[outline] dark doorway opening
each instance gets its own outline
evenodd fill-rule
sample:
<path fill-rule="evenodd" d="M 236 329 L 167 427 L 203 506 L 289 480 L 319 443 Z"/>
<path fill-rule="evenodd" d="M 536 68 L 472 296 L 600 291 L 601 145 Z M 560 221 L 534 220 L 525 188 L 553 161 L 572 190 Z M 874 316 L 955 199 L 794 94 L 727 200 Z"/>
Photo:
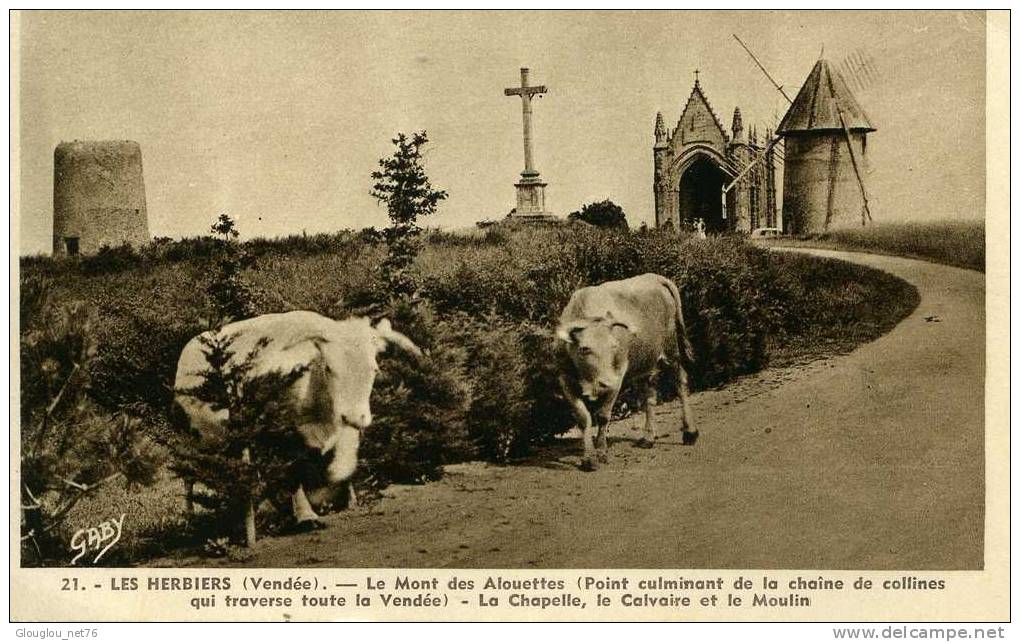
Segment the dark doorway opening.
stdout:
<path fill-rule="evenodd" d="M 693 225 L 700 217 L 704 222 L 706 232 L 717 233 L 728 230 L 727 220 L 723 219 L 722 196 L 721 191 L 727 180 L 727 174 L 706 158 L 700 158 L 691 164 L 681 177 L 679 185 L 679 218 L 685 226 Z"/>
<path fill-rule="evenodd" d="M 75 256 L 79 254 L 79 237 L 65 237 L 65 244 L 66 254 L 69 256 Z"/>

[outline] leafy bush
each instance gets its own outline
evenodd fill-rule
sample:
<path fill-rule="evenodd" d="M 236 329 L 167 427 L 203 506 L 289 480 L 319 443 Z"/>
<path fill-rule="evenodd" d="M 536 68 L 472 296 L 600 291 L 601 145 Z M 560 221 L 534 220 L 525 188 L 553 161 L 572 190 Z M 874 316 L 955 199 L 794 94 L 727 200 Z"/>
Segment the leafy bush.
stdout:
<path fill-rule="evenodd" d="M 386 355 L 381 362 L 382 373 L 373 392 L 374 423 L 365 432 L 362 451 L 365 473 L 380 482 L 396 481 L 417 482 L 440 477 L 442 464 L 478 457 L 501 462 L 526 453 L 531 444 L 540 443 L 569 428 L 571 418 L 567 409 L 558 398 L 557 374 L 548 359 L 552 338 L 550 333 L 528 323 L 511 323 L 497 316 L 477 318 L 458 312 L 440 320 L 427 306 L 412 306 L 404 301 L 389 311 L 395 325 L 429 353 L 420 363 L 402 354 Z"/>
<path fill-rule="evenodd" d="M 106 408 L 135 407 L 154 411 L 169 407 L 173 392 L 172 384 L 179 356 L 185 344 L 206 327 L 200 317 L 201 309 L 182 310 L 172 316 L 149 308 L 141 301 L 129 299 L 121 301 L 109 301 L 102 314 L 103 324 L 96 330 L 100 346 L 97 353 L 93 371 L 94 398 Z"/>
<path fill-rule="evenodd" d="M 138 267 L 143 264 L 144 259 L 130 244 L 124 243 L 117 246 L 102 246 L 96 254 L 82 257 L 80 261 L 82 272 L 88 275 L 95 275 L 121 272 Z"/>
<path fill-rule="evenodd" d="M 472 426 L 483 448 L 482 453 L 488 459 L 503 461 L 528 454 L 532 446 L 545 443 L 574 426 L 573 414 L 561 396 L 557 364 L 551 357 L 554 340 L 548 330 L 529 323 L 493 327 L 480 333 L 478 380 L 480 384 L 476 392 L 477 403 L 472 407 Z"/>
<path fill-rule="evenodd" d="M 524 249 L 516 242 L 474 254 L 427 277 L 422 292 L 444 315 L 460 311 L 476 316 L 490 314 L 515 322 L 529 322 L 552 326 L 575 288 L 653 271 L 672 279 L 680 286 L 689 335 L 694 346 L 697 368 L 692 374 L 692 385 L 700 388 L 718 385 L 744 373 L 757 371 L 767 363 L 766 344 L 782 299 L 769 297 L 785 294 L 769 287 L 771 256 L 735 238 L 717 238 L 695 242 L 664 233 L 637 234 L 580 229 L 551 232 Z"/>
<path fill-rule="evenodd" d="M 627 229 L 628 225 L 623 208 L 607 199 L 599 202 L 595 202 L 583 205 L 581 210 L 570 213 L 567 218 L 572 221 L 579 220 L 601 228 L 610 229 Z"/>

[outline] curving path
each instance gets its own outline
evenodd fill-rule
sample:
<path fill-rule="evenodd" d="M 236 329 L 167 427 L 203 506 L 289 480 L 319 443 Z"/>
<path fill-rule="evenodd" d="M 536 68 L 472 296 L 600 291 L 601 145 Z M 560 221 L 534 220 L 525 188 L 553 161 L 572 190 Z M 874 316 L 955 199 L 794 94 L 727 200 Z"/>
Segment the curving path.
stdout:
<path fill-rule="evenodd" d="M 318 533 L 264 540 L 244 566 L 406 567 L 976 569 L 983 565 L 984 475 L 984 274 L 897 257 L 818 250 L 796 250 L 884 269 L 916 285 L 922 298 L 918 308 L 888 334 L 848 354 L 795 367 L 767 370 L 722 389 L 693 395 L 693 409 L 702 433 L 695 447 L 681 447 L 675 430 L 650 451 L 630 447 L 632 429 L 626 420 L 614 425 L 611 463 L 594 473 L 579 472 L 576 441 L 565 442 L 558 453 L 530 464 L 501 467 L 477 463 L 454 466 L 443 481 L 424 486 L 391 488 L 377 505 L 327 517 L 329 528 Z M 660 406 L 660 434 L 678 421 L 675 407 Z M 176 560 L 166 563 L 210 565 L 210 559 Z"/>

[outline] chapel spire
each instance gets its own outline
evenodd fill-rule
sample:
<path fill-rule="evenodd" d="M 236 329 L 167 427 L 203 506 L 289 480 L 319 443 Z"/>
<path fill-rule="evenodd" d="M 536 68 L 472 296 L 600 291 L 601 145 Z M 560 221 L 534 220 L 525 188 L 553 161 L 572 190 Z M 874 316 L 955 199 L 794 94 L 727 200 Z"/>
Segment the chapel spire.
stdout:
<path fill-rule="evenodd" d="M 733 116 L 732 129 L 733 143 L 740 143 L 745 142 L 743 136 L 744 130 L 740 108 L 736 106 Z"/>
<path fill-rule="evenodd" d="M 666 146 L 666 141 L 667 133 L 663 117 L 661 111 L 657 112 L 654 130 L 655 142 L 655 148 Z"/>

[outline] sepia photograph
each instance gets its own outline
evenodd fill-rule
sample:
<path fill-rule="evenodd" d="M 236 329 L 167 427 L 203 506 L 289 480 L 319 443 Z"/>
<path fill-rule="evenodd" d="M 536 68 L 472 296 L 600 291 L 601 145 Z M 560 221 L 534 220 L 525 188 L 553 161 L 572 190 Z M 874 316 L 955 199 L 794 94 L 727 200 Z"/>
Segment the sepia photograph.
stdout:
<path fill-rule="evenodd" d="M 990 217 L 987 194 L 990 136 L 1009 140 L 1010 121 L 991 122 L 989 67 L 993 14 L 975 11 L 56 11 L 10 13 L 12 282 L 11 553 L 20 581 L 55 591 L 137 591 L 195 591 L 194 619 L 252 617 L 238 591 L 267 596 L 298 589 L 301 569 L 380 569 L 330 578 L 331 606 L 396 606 L 426 608 L 432 594 L 462 605 L 542 608 L 513 618 L 556 619 L 546 609 L 633 607 L 622 619 L 675 618 L 653 607 L 685 607 L 708 592 L 774 620 L 871 581 L 882 595 L 949 595 L 959 571 L 1008 573 L 1008 555 L 990 557 L 991 502 L 1008 502 L 1008 423 L 986 422 L 986 301 L 1009 302 L 993 291 L 985 245 L 1005 228 Z M 288 610 L 269 596 L 257 619 L 330 619 L 321 589 Z M 1008 14 L 995 22 L 1007 53 Z M 259 568 L 293 580 L 252 579 Z"/>

